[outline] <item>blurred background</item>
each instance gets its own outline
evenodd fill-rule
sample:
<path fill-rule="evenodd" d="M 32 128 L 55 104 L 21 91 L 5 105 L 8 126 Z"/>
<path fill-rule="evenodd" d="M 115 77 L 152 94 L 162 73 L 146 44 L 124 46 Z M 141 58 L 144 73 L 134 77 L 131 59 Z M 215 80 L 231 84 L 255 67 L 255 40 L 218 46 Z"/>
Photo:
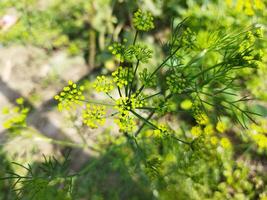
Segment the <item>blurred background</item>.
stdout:
<path fill-rule="evenodd" d="M 103 73 L 108 74 L 116 68 L 116 60 L 108 51 L 108 46 L 114 41 L 121 41 L 123 37 L 132 40 L 134 36 L 132 29 L 132 15 L 139 8 L 151 12 L 155 19 L 155 29 L 139 38 L 154 49 L 153 60 L 148 64 L 154 66 L 161 62 L 165 54 L 164 44 L 170 34 L 172 21 L 180 21 L 187 17 L 190 19 L 189 28 L 196 33 L 197 43 L 205 47 L 209 39 L 209 34 L 219 29 L 229 31 L 241 30 L 253 26 L 260 26 L 264 28 L 266 35 L 267 17 L 267 0 L 261 0 L 109 0 L 0 0 L 0 108 L 2 112 L 0 116 L 0 176 L 4 176 L 6 170 L 12 170 L 18 173 L 25 173 L 20 167 L 11 165 L 12 161 L 24 164 L 35 164 L 43 161 L 43 154 L 47 156 L 51 155 L 61 159 L 68 149 L 72 149 L 70 159 L 70 171 L 77 171 L 90 162 L 96 163 L 92 168 L 93 173 L 79 181 L 80 187 L 76 189 L 77 193 L 75 199 L 201 199 L 267 199 L 266 183 L 267 179 L 267 103 L 267 49 L 266 36 L 262 39 L 263 55 L 263 61 L 255 70 L 243 70 L 239 77 L 244 86 L 239 90 L 241 94 L 248 94 L 255 99 L 250 105 L 254 112 L 261 114 L 257 119 L 258 124 L 249 122 L 246 129 L 233 123 L 231 118 L 225 118 L 225 122 L 228 132 L 222 134 L 231 141 L 234 148 L 223 162 L 210 167 L 216 169 L 217 179 L 211 183 L 207 180 L 204 188 L 194 185 L 187 179 L 167 187 L 162 186 L 160 191 L 153 189 L 153 181 L 147 186 L 148 179 L 136 178 L 136 174 L 129 173 L 129 163 L 126 159 L 124 153 L 116 148 L 110 152 L 98 151 L 116 142 L 117 132 L 110 123 L 96 130 L 91 130 L 83 125 L 76 113 L 65 112 L 59 113 L 53 97 L 71 80 L 86 85 L 88 96 L 96 99 L 101 97 L 92 90 L 92 82 L 96 76 Z M 11 189 L 12 183 L 8 181 L 0 181 L 0 200 L 16 199 L 16 194 Z M 10 117 L 17 122 L 23 121 L 27 115 L 27 126 L 9 127 Z M 18 110 L 23 103 L 29 110 Z M 180 179 L 181 175 L 175 174 L 175 180 Z M 214 186 L 222 182 L 219 189 Z M 224 194 L 216 196 L 215 191 Z M 212 62 L 212 58 L 207 58 L 207 62 Z M 191 130 L 188 124 L 185 131 Z M 235 180 L 226 180 L 232 176 Z M 97 177 L 95 173 L 102 173 Z M 177 192 L 179 186 L 184 185 Z M 114 159 L 118 159 L 114 165 Z M 231 168 L 230 172 L 225 169 Z M 234 177 L 234 173 L 239 174 Z"/>

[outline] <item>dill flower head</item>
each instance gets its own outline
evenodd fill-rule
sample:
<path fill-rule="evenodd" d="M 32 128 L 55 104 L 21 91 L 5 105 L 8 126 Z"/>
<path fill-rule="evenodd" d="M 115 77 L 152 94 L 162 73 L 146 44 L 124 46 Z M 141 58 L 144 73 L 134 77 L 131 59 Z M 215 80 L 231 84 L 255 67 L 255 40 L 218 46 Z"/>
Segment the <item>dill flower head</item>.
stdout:
<path fill-rule="evenodd" d="M 198 102 L 195 102 L 193 105 L 192 109 L 193 111 L 193 115 L 196 121 L 199 125 L 205 125 L 209 124 L 209 119 L 207 115 L 200 109 L 200 106 Z"/>
<path fill-rule="evenodd" d="M 108 47 L 108 50 L 118 59 L 122 62 L 124 61 L 125 47 L 125 45 L 117 42 L 114 42 L 113 44 Z"/>
<path fill-rule="evenodd" d="M 196 137 L 200 136 L 202 134 L 202 130 L 200 126 L 193 126 L 191 129 L 191 134 Z"/>
<path fill-rule="evenodd" d="M 167 127 L 167 126 L 161 124 L 161 125 L 158 126 L 158 129 L 157 129 L 153 131 L 153 135 L 157 138 L 162 138 L 164 134 L 165 134 L 169 131 Z"/>
<path fill-rule="evenodd" d="M 93 105 L 87 104 L 86 107 L 86 109 L 82 111 L 83 123 L 85 124 L 89 127 L 93 129 L 96 128 L 98 128 L 99 125 L 104 125 L 105 121 L 106 107 L 101 105 Z"/>
<path fill-rule="evenodd" d="M 4 120 L 3 127 L 6 129 L 10 129 L 8 130 L 15 131 L 19 129 L 19 128 L 23 128 L 27 127 L 27 123 L 26 121 L 28 114 L 30 110 L 29 108 L 25 107 L 23 98 L 17 98 L 16 101 L 17 106 L 11 109 L 7 107 L 4 107 L 2 110 L 2 114 L 7 115 L 8 117 L 8 118 L 5 122 Z"/>
<path fill-rule="evenodd" d="M 134 61 L 135 59 L 138 60 L 143 63 L 147 63 L 152 56 L 153 51 L 146 45 L 142 44 L 137 44 L 133 45 L 130 45 L 128 49 L 126 50 L 125 54 L 125 58 L 129 61 Z"/>
<path fill-rule="evenodd" d="M 136 127 L 136 123 L 133 117 L 128 114 L 124 114 L 122 113 L 120 114 L 119 114 L 118 118 L 117 118 L 114 120 L 117 125 L 118 125 L 121 132 L 130 132 L 134 131 Z"/>
<path fill-rule="evenodd" d="M 97 76 L 95 83 L 94 82 L 93 86 L 96 90 L 98 92 L 103 92 L 107 93 L 114 89 L 113 81 L 109 79 L 105 76 Z"/>
<path fill-rule="evenodd" d="M 219 121 L 216 126 L 216 130 L 221 133 L 225 132 L 225 131 L 227 128 L 225 123 L 221 121 Z"/>
<path fill-rule="evenodd" d="M 232 148 L 231 147 L 231 143 L 229 139 L 225 137 L 221 139 L 220 142 L 221 146 L 226 149 Z"/>
<path fill-rule="evenodd" d="M 183 92 L 186 89 L 187 85 L 185 77 L 183 77 L 182 73 L 176 72 L 174 73 L 173 73 L 168 76 L 167 75 L 166 81 L 167 85 L 171 92 L 175 94 L 179 94 Z"/>
<path fill-rule="evenodd" d="M 83 93 L 84 89 L 84 86 L 79 86 L 71 81 L 68 81 L 68 86 L 64 87 L 63 89 L 59 94 L 54 97 L 58 102 L 58 108 L 60 111 L 64 109 L 64 108 L 68 110 L 75 106 L 75 104 L 81 104 L 81 100 L 82 102 L 84 99 Z"/>
<path fill-rule="evenodd" d="M 112 73 L 113 79 L 113 80 L 117 85 L 120 89 L 121 88 L 124 86 L 129 85 L 127 84 L 133 80 L 133 76 L 134 76 L 132 68 L 123 68 L 121 65 L 117 70 Z"/>
<path fill-rule="evenodd" d="M 154 28 L 154 22 L 153 22 L 154 20 L 152 14 L 149 12 L 142 12 L 141 9 L 138 9 L 138 11 L 134 13 L 133 20 L 133 24 L 136 29 L 140 31 L 148 31 Z"/>
<path fill-rule="evenodd" d="M 148 72 L 147 68 L 146 68 L 140 72 L 139 75 L 140 80 L 142 84 L 148 87 L 152 87 L 156 86 L 156 82 L 157 84 L 155 76 L 151 77 L 150 78 L 151 73 Z"/>
<path fill-rule="evenodd" d="M 114 108 L 118 109 L 118 111 L 122 114 L 126 115 L 130 112 L 129 111 L 138 107 L 143 107 L 145 104 L 145 102 L 143 101 L 134 94 L 132 95 L 130 96 L 132 97 L 122 97 L 117 100 L 116 101 L 116 107 Z"/>

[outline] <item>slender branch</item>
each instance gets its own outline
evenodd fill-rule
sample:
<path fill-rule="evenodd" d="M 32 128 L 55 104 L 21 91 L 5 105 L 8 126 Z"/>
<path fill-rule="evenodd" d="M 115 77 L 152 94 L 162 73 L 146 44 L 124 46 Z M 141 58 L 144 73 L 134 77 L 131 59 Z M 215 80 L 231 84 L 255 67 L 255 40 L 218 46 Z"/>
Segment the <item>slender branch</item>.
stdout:
<path fill-rule="evenodd" d="M 132 86 L 133 88 L 133 84 L 136 74 L 140 61 L 141 60 L 137 60 L 136 66 L 134 72 L 133 79 L 130 84 L 129 91 L 129 95 L 128 95 L 130 98 L 131 94 L 131 93 L 133 89 Z"/>
<path fill-rule="evenodd" d="M 145 123 L 152 127 L 152 128 L 157 130 L 158 129 L 159 129 L 157 126 L 150 122 L 146 119 L 134 111 L 132 109 L 131 111 L 135 116 L 144 121 L 144 123 Z M 189 145 L 191 148 L 192 144 L 192 143 L 185 141 L 182 140 L 176 137 L 172 134 L 169 134 L 169 136 L 170 136 L 176 140 L 185 144 Z"/>
<path fill-rule="evenodd" d="M 163 67 L 170 58 L 172 58 L 181 47 L 182 46 L 178 46 L 174 51 L 174 52 L 169 55 L 155 70 L 151 73 L 148 79 L 149 80 Z M 138 91 L 136 96 L 137 96 L 141 93 L 145 86 L 144 84 L 143 84 Z"/>
<path fill-rule="evenodd" d="M 135 133 L 136 134 L 134 134 L 136 138 L 138 135 L 141 131 L 145 125 L 145 122 L 143 122 L 141 126 L 139 128 Z M 151 119 L 155 113 L 155 111 L 152 111 L 146 119 L 147 121 Z"/>
<path fill-rule="evenodd" d="M 106 95 L 111 99 L 114 101 L 115 101 L 115 100 L 110 94 L 106 92 Z"/>
<path fill-rule="evenodd" d="M 142 99 L 140 100 L 143 100 L 151 98 L 158 95 L 162 93 L 163 92 L 158 92 L 158 93 L 145 97 Z"/>
<path fill-rule="evenodd" d="M 139 31 L 138 33 L 138 30 L 136 30 L 133 42 L 133 45 L 135 45 Z"/>
<path fill-rule="evenodd" d="M 114 104 L 110 104 L 101 102 L 97 102 L 92 100 L 78 100 L 80 101 L 93 104 L 98 104 L 108 106 L 114 107 L 116 105 Z"/>

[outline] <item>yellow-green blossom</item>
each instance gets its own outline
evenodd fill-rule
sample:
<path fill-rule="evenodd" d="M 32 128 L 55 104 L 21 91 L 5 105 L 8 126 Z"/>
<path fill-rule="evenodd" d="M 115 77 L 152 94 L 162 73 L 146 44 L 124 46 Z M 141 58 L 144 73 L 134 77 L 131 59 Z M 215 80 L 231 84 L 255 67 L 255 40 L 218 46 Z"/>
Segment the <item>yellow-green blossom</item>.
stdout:
<path fill-rule="evenodd" d="M 121 65 L 117 70 L 112 73 L 113 79 L 113 80 L 117 85 L 120 89 L 121 88 L 124 86 L 128 85 L 133 79 L 133 72 L 132 68 L 123 68 Z"/>
<path fill-rule="evenodd" d="M 114 89 L 113 81 L 109 79 L 105 76 L 101 75 L 103 76 L 97 76 L 95 83 L 94 82 L 93 86 L 96 90 L 98 92 L 103 92 L 107 93 Z"/>
<path fill-rule="evenodd" d="M 140 107 L 143 107 L 145 104 L 145 102 L 139 98 L 141 96 L 136 97 L 136 96 L 134 93 L 130 98 L 128 97 L 122 97 L 116 100 L 116 104 L 115 108 L 119 110 L 118 111 L 122 114 L 128 114 L 130 110 Z"/>
<path fill-rule="evenodd" d="M 184 99 L 186 100 L 182 101 L 180 105 L 182 109 L 186 110 L 190 110 L 192 108 L 192 104 L 193 105 L 191 100 L 189 99 Z"/>
<path fill-rule="evenodd" d="M 196 137 L 200 136 L 202 134 L 202 130 L 200 126 L 193 126 L 191 129 L 191 134 Z"/>
<path fill-rule="evenodd" d="M 224 139 L 223 137 L 220 141 L 221 146 L 226 149 L 229 149 L 231 147 L 231 143 L 229 139 L 224 137 Z"/>
<path fill-rule="evenodd" d="M 134 131 L 136 127 L 136 123 L 133 117 L 128 114 L 124 115 L 126 114 L 120 114 L 119 117 L 114 120 L 117 125 L 118 125 L 119 129 L 121 132 L 125 132 L 127 133 L 132 132 Z"/>
<path fill-rule="evenodd" d="M 207 124 L 209 125 L 206 125 L 204 129 L 204 133 L 207 135 L 212 135 L 214 132 L 213 125 L 211 124 Z"/>
<path fill-rule="evenodd" d="M 179 94 L 183 92 L 186 88 L 188 86 L 186 82 L 187 82 L 186 78 L 180 73 L 179 72 L 175 73 L 175 72 L 171 74 L 166 78 L 166 83 L 168 86 L 168 87 L 172 93 L 177 93 Z"/>
<path fill-rule="evenodd" d="M 219 141 L 218 137 L 214 136 L 210 137 L 210 143 L 213 145 L 217 145 Z"/>
<path fill-rule="evenodd" d="M 79 86 L 71 81 L 69 81 L 67 86 L 63 88 L 63 91 L 62 91 L 57 95 L 53 98 L 58 101 L 58 108 L 60 111 L 64 109 L 64 108 L 68 110 L 72 108 L 70 107 L 73 107 L 78 104 L 80 105 L 82 103 L 80 102 L 84 100 L 83 92 L 84 90 L 84 86 Z"/>
<path fill-rule="evenodd" d="M 142 44 L 135 44 L 130 46 L 127 49 L 125 53 L 125 59 L 131 62 L 137 60 L 143 63 L 147 63 L 152 56 L 153 51 L 146 45 Z"/>
<path fill-rule="evenodd" d="M 196 120 L 197 123 L 201 125 L 207 125 L 209 123 L 209 119 L 207 115 L 203 113 L 198 113 L 200 114 L 197 114 L 194 116 Z"/>
<path fill-rule="evenodd" d="M 134 13 L 133 22 L 134 27 L 138 30 L 141 31 L 148 31 L 154 28 L 153 17 L 151 13 L 149 12 L 142 12 L 141 9 L 138 9 L 138 11 Z"/>
<path fill-rule="evenodd" d="M 153 135 L 158 138 L 164 137 L 162 136 L 168 132 L 168 128 L 164 125 L 160 125 L 157 127 L 159 128 L 153 131 Z"/>
<path fill-rule="evenodd" d="M 106 107 L 101 105 L 93 105 L 87 104 L 86 107 L 86 109 L 82 111 L 83 123 L 85 124 L 91 128 L 98 128 L 99 125 L 103 125 L 105 122 Z"/>
<path fill-rule="evenodd" d="M 30 109 L 24 106 L 24 100 L 23 98 L 20 98 L 16 99 L 17 106 L 11 109 L 7 107 L 4 107 L 2 110 L 2 114 L 8 115 L 8 119 L 4 121 L 3 126 L 6 129 L 10 129 L 8 130 L 15 131 L 19 129 L 19 128 L 23 128 L 27 127 L 27 123 L 26 120 Z"/>
<path fill-rule="evenodd" d="M 216 126 L 216 130 L 221 133 L 225 132 L 227 128 L 225 123 L 221 121 L 219 121 Z"/>
<path fill-rule="evenodd" d="M 122 62 L 124 62 L 125 46 L 126 45 L 116 42 L 114 43 L 108 48 L 111 53 L 118 59 Z"/>

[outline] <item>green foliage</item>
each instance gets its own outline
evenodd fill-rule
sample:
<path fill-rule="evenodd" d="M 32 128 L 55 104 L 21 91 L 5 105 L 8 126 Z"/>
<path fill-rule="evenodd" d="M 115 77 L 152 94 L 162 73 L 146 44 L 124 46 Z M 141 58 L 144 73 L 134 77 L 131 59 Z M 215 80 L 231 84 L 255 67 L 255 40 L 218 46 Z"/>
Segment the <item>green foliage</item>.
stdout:
<path fill-rule="evenodd" d="M 9 177 L 3 177 L 2 180 L 8 179 L 15 180 L 13 186 L 16 193 L 19 199 L 49 199 L 64 200 L 71 199 L 72 185 L 72 176 L 68 176 L 68 170 L 69 164 L 68 166 L 68 154 L 63 162 L 58 161 L 55 157 L 46 158 L 44 155 L 44 162 L 36 166 L 30 166 L 32 165 L 25 166 L 18 163 L 12 163 L 26 170 L 26 176 L 22 176 L 14 172 L 9 172 Z"/>
<path fill-rule="evenodd" d="M 27 123 L 26 121 L 28 114 L 30 110 L 27 106 L 24 105 L 24 100 L 23 98 L 19 98 L 17 99 L 16 100 L 17 106 L 13 107 L 15 108 L 4 107 L 2 110 L 2 114 L 6 115 L 7 119 L 4 121 L 3 126 L 6 129 L 14 133 L 17 133 L 22 129 L 27 127 Z"/>
<path fill-rule="evenodd" d="M 133 19 L 118 20 L 118 31 L 123 25 L 123 31 L 118 35 L 111 35 L 114 18 L 110 17 L 103 24 L 104 15 L 96 13 L 91 22 L 85 15 L 93 10 L 91 4 L 84 1 L 63 3 L 57 0 L 49 10 L 58 22 L 51 32 L 51 27 L 47 30 L 57 38 L 53 43 L 53 48 L 61 48 L 65 45 L 74 45 L 74 49 L 86 49 L 88 30 L 84 27 L 91 26 L 97 31 L 99 42 L 105 33 L 108 41 L 113 37 L 115 42 L 104 44 L 110 52 L 105 58 L 100 56 L 101 64 L 105 63 L 107 56 L 112 65 L 117 65 L 101 71 L 106 74 L 97 76 L 92 86 L 96 92 L 106 96 L 106 100 L 97 101 L 89 98 L 82 84 L 76 84 L 71 81 L 56 97 L 60 110 L 66 109 L 73 113 L 77 111 L 77 119 L 82 118 L 83 124 L 93 129 L 98 128 L 103 129 L 107 118 L 114 119 L 111 125 L 112 133 L 106 130 L 101 133 L 94 147 L 98 152 L 98 156 L 90 159 L 77 174 L 71 175 L 68 171 L 69 167 L 66 162 L 61 163 L 55 159 L 47 159 L 39 167 L 19 165 L 28 172 L 25 177 L 14 172 L 4 180 L 14 180 L 15 190 L 20 197 L 27 199 L 34 195 L 36 199 L 88 199 L 132 199 L 164 199 L 168 200 L 185 199 L 199 200 L 206 199 L 232 199 L 237 200 L 266 199 L 266 173 L 254 163 L 265 163 L 267 150 L 266 109 L 263 102 L 258 101 L 248 102 L 255 96 L 262 100 L 266 99 L 266 63 L 265 14 L 266 1 L 177 1 L 170 0 L 163 3 L 152 1 L 129 2 L 123 0 L 114 4 L 114 17 L 124 15 L 123 8 L 136 10 L 136 5 L 142 4 L 146 11 L 138 9 L 133 15 Z M 20 37 L 19 40 L 28 42 L 18 28 L 25 29 L 25 24 L 18 24 L 12 28 L 16 34 L 12 36 L 12 29 L 8 34 L 11 40 Z M 98 1 L 93 5 L 102 7 L 106 10 L 112 1 Z M 159 26 L 151 33 L 152 37 L 145 33 Z M 17 122 L 13 120 L 10 127 L 14 127 Z M 129 27 L 134 27 L 136 31 L 129 31 Z M 33 25 L 32 30 L 40 31 Z M 145 40 L 154 43 L 148 45 Z M 146 9 L 148 3 L 152 8 Z M 90 146 L 85 142 L 84 148 Z M 120 133 L 113 134 L 117 129 Z M 46 35 L 46 39 L 52 38 Z"/>

